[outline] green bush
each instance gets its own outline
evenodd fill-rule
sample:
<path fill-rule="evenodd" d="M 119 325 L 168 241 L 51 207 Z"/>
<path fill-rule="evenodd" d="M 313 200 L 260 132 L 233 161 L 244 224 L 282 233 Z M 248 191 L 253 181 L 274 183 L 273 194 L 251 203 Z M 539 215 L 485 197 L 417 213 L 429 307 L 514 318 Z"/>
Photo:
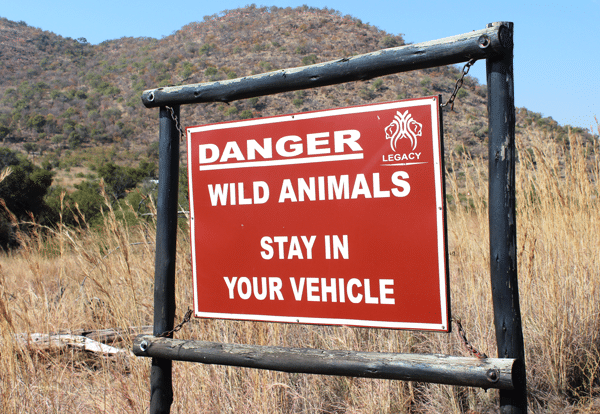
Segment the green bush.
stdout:
<path fill-rule="evenodd" d="M 193 72 L 193 64 L 187 61 L 186 61 L 182 63 L 180 72 L 180 76 L 185 79 L 186 78 L 188 78 Z"/>
<path fill-rule="evenodd" d="M 457 156 L 468 155 L 469 155 L 469 151 L 468 150 L 465 146 L 464 144 L 457 144 L 454 148 L 454 152 Z"/>
<path fill-rule="evenodd" d="M 53 180 L 53 173 L 48 170 L 38 167 L 8 148 L 0 148 L 0 171 L 11 171 L 0 183 L 0 198 L 6 203 L 6 207 L 15 217 L 19 221 L 31 221 L 30 214 L 34 216 L 35 220 L 43 224 L 51 224 L 53 220 L 52 212 L 44 200 Z M 14 246 L 15 241 L 11 239 L 10 234 L 5 234 L 0 237 L 0 248 L 6 249 Z M 3 208 L 0 212 L 0 224 L 6 228 L 10 220 Z"/>
<path fill-rule="evenodd" d="M 2 125 L 0 125 L 0 140 L 2 140 L 6 137 L 11 133 L 11 129 L 9 127 Z"/>
<path fill-rule="evenodd" d="M 237 113 L 238 112 L 238 108 L 235 106 L 231 106 L 225 110 L 225 115 L 229 116 Z"/>
<path fill-rule="evenodd" d="M 395 47 L 399 45 L 399 42 L 395 39 L 397 38 L 388 35 L 382 38 L 379 43 L 384 48 L 388 48 Z"/>
<path fill-rule="evenodd" d="M 267 72 L 272 70 L 272 67 L 271 63 L 265 61 L 261 61 L 260 63 L 259 61 L 259 65 L 263 70 L 263 71 Z"/>
<path fill-rule="evenodd" d="M 372 100 L 375 96 L 372 90 L 368 88 L 364 87 L 365 88 L 361 88 L 358 92 L 359 97 L 364 100 Z"/>
<path fill-rule="evenodd" d="M 266 44 L 265 44 L 258 43 L 254 45 L 252 50 L 256 53 L 268 49 L 269 46 Z"/>
<path fill-rule="evenodd" d="M 239 118 L 242 119 L 247 119 L 252 118 L 253 114 L 251 110 L 245 109 L 247 110 L 243 110 L 239 115 Z"/>
<path fill-rule="evenodd" d="M 315 64 L 317 61 L 317 56 L 314 54 L 309 54 L 311 55 L 304 56 L 302 59 L 302 64 L 304 65 L 308 65 Z"/>
<path fill-rule="evenodd" d="M 217 68 L 213 67 L 209 67 L 205 70 L 204 75 L 210 77 L 216 75 L 218 72 Z"/>
<path fill-rule="evenodd" d="M 84 221 L 88 225 L 99 222 L 98 218 L 102 209 L 106 209 L 99 182 L 86 181 L 75 185 L 76 190 L 70 194 L 66 193 L 61 204 L 61 195 L 65 190 L 59 187 L 54 188 L 48 199 L 49 203 L 57 213 L 60 211 L 62 215 L 62 220 L 63 224 L 74 226 L 85 226 Z"/>
<path fill-rule="evenodd" d="M 145 178 L 150 177 L 155 177 L 156 173 L 156 164 L 142 160 L 138 168 L 128 167 L 123 167 L 110 162 L 104 164 L 98 167 L 97 171 L 99 176 L 104 179 L 106 186 L 106 192 L 115 200 L 123 198 L 127 195 L 128 191 L 133 188 Z"/>
<path fill-rule="evenodd" d="M 200 55 L 209 55 L 211 51 L 213 51 L 216 47 L 217 46 L 213 43 L 211 44 L 204 44 L 200 47 L 199 52 Z"/>
<path fill-rule="evenodd" d="M 295 53 L 298 54 L 307 54 L 309 50 L 308 49 L 306 45 L 307 44 L 303 44 L 299 46 L 295 49 Z"/>
<path fill-rule="evenodd" d="M 37 132 L 41 132 L 46 122 L 46 120 L 44 116 L 40 114 L 35 114 L 28 118 L 26 125 L 30 128 L 36 130 Z"/>

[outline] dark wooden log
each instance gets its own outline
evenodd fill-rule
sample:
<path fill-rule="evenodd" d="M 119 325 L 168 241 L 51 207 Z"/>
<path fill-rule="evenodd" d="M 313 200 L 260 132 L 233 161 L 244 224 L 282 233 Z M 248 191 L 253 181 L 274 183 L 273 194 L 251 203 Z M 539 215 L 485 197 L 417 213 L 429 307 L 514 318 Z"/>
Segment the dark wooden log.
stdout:
<path fill-rule="evenodd" d="M 390 74 L 464 62 L 473 59 L 483 59 L 498 55 L 499 51 L 503 49 L 501 33 L 506 29 L 502 26 L 493 26 L 488 28 L 438 40 L 381 50 L 375 52 L 297 68 L 284 69 L 257 75 L 223 81 L 158 88 L 144 91 L 142 95 L 142 102 L 147 107 L 157 107 L 165 105 L 178 105 L 207 102 L 228 102 L 247 98 L 360 80 L 365 80 Z"/>
<path fill-rule="evenodd" d="M 521 363 L 515 379 L 515 390 L 500 392 L 500 413 L 527 413 L 527 396 L 524 359 L 525 355 L 519 299 L 517 261 L 515 182 L 515 122 L 512 23 L 499 22 L 490 24 L 491 27 L 505 27 L 503 43 L 507 46 L 501 56 L 487 60 L 488 109 L 489 125 L 489 203 L 490 241 L 490 268 L 494 317 L 498 354 L 499 358 L 517 358 Z"/>
<path fill-rule="evenodd" d="M 133 353 L 138 356 L 202 363 L 253 368 L 295 373 L 359 377 L 427 382 L 444 384 L 487 388 L 512 389 L 516 359 L 485 359 L 458 357 L 433 354 L 406 354 L 287 348 L 282 347 L 228 344 L 191 340 L 180 340 L 141 335 L 134 339 Z"/>
<path fill-rule="evenodd" d="M 179 117 L 180 110 L 179 106 L 174 106 L 171 111 L 165 107 L 160 107 L 159 118 L 159 182 L 157 204 L 157 219 L 155 265 L 154 306 L 154 319 L 153 330 L 155 336 L 173 329 L 176 306 L 175 299 L 175 273 L 178 208 L 179 152 L 180 137 L 174 117 Z M 168 414 L 173 400 L 172 379 L 172 360 L 159 358 L 153 358 L 151 370 L 151 393 L 150 414 Z"/>

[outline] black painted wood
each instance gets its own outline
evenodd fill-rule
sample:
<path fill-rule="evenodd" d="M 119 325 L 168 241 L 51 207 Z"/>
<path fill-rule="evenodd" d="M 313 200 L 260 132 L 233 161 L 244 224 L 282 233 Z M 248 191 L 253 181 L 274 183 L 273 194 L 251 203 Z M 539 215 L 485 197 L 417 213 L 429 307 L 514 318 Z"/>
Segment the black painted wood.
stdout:
<path fill-rule="evenodd" d="M 268 346 L 229 344 L 192 340 L 179 340 L 168 338 L 158 338 L 147 335 L 141 335 L 135 338 L 133 349 L 135 355 L 140 356 L 201 363 L 255 368 L 294 373 L 346 376 L 426 382 L 484 388 L 513 389 L 513 373 L 517 368 L 517 360 L 488 358 L 484 359 L 459 357 L 433 354 L 406 354 L 291 348 Z"/>
<path fill-rule="evenodd" d="M 285 69 L 247 77 L 206 83 L 158 88 L 144 91 L 142 95 L 142 102 L 147 107 L 156 107 L 166 105 L 178 105 L 207 102 L 228 102 L 247 98 L 360 80 L 365 80 L 384 75 L 464 62 L 472 58 L 482 59 L 497 55 L 502 50 L 501 37 L 502 27 L 491 27 L 485 29 L 434 41 L 380 50 L 375 52 L 298 68 Z"/>
<path fill-rule="evenodd" d="M 526 413 L 527 406 L 523 340 L 517 283 L 516 250 L 514 136 L 515 127 L 512 42 L 513 24 L 500 22 L 488 25 L 486 29 L 439 40 L 383 50 L 367 54 L 300 68 L 287 69 L 249 77 L 217 82 L 152 89 L 143 93 L 142 100 L 147 107 L 160 107 L 159 162 L 159 184 L 155 281 L 154 336 L 138 337 L 134 345 L 135 355 L 152 357 L 151 382 L 151 414 L 168 413 L 173 399 L 172 384 L 172 359 L 305 373 L 395 379 L 500 389 L 500 407 L 502 413 Z M 438 355 L 393 354 L 258 347 L 156 338 L 160 334 L 173 328 L 175 309 L 175 260 L 179 158 L 179 137 L 175 122 L 165 106 L 172 106 L 178 118 L 179 105 L 218 101 L 225 102 L 252 97 L 372 78 L 389 74 L 468 61 L 473 58 L 487 60 L 490 173 L 490 241 L 492 292 L 499 359 L 460 358 Z"/>
<path fill-rule="evenodd" d="M 154 308 L 154 323 L 153 330 L 154 336 L 173 329 L 176 305 L 175 300 L 175 274 L 178 197 L 179 163 L 179 134 L 174 120 L 168 108 L 161 107 L 159 114 L 159 178 L 157 204 L 157 227 L 155 262 Z M 172 360 L 163 358 L 153 358 L 151 369 L 151 393 L 150 414 L 168 414 L 173 400 L 172 379 Z M 174 116 L 179 117 L 179 106 L 172 107 Z"/>
<path fill-rule="evenodd" d="M 499 22 L 491 24 L 492 27 L 505 27 L 503 43 L 507 46 L 502 55 L 487 60 L 488 108 L 489 124 L 489 209 L 490 243 L 490 269 L 496 338 L 499 358 L 516 358 L 522 362 L 515 378 L 515 390 L 500 392 L 500 413 L 527 413 L 527 398 L 524 357 L 524 346 L 518 289 L 515 190 L 515 122 L 512 23 Z"/>

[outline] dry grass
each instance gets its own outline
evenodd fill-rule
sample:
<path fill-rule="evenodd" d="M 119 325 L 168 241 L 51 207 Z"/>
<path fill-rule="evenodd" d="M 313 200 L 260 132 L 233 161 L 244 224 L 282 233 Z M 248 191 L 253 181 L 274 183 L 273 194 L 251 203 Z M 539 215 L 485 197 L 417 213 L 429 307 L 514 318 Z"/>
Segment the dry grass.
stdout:
<path fill-rule="evenodd" d="M 40 232 L 29 237 L 22 235 L 22 249 L 2 256 L 0 267 L 0 411 L 6 413 L 37 412 L 119 413 L 146 413 L 149 405 L 149 360 L 135 357 L 112 359 L 78 351 L 34 351 L 15 342 L 14 333 L 53 332 L 80 329 L 122 328 L 152 324 L 154 223 L 131 228 L 116 220 L 114 211 L 107 211 L 101 231 L 76 231 L 61 226 L 43 238 Z M 527 148 L 519 147 L 518 188 L 518 257 L 531 412 L 599 412 L 598 382 L 600 359 L 600 259 L 597 253 L 600 242 L 600 211 L 598 207 L 599 147 L 570 136 L 570 146 L 559 145 L 542 136 L 528 135 Z M 497 392 L 429 384 L 292 374 L 186 363 L 174 363 L 174 413 L 203 412 L 410 413 L 468 413 L 497 411 Z M 480 159 L 450 159 L 447 190 L 451 202 L 448 217 L 453 315 L 462 319 L 470 339 L 477 348 L 491 356 L 496 355 L 488 271 L 487 168 Z M 436 352 L 465 355 L 455 335 L 334 327 L 324 327 L 194 319 L 176 336 L 230 342 L 336 349 L 406 352 Z M 178 320 L 192 303 L 188 232 L 183 228 L 178 239 L 177 288 Z M 130 349 L 131 338 L 118 345 Z"/>

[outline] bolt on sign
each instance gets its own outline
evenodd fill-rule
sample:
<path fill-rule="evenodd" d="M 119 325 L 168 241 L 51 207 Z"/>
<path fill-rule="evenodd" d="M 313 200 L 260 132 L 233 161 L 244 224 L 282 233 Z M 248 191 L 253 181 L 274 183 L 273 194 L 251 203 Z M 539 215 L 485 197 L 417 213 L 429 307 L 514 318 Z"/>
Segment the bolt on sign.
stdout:
<path fill-rule="evenodd" d="M 445 219 L 443 191 L 441 127 L 438 96 L 418 99 L 191 127 L 187 128 L 195 314 L 199 317 L 264 321 L 446 331 L 450 330 Z"/>

